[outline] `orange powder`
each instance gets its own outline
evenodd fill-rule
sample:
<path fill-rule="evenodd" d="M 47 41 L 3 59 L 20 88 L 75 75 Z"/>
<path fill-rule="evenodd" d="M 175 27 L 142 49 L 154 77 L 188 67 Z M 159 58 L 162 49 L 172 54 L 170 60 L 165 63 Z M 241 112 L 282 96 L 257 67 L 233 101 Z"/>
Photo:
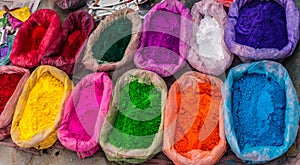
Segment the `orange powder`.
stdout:
<path fill-rule="evenodd" d="M 174 146 L 178 153 L 185 155 L 188 151 L 195 150 L 210 151 L 218 144 L 220 140 L 219 131 L 219 124 L 217 124 L 219 119 L 219 107 L 222 99 L 221 90 L 220 88 L 213 86 L 208 82 L 206 83 L 198 83 L 198 88 L 196 89 L 192 86 L 188 87 L 183 90 L 178 89 L 176 95 L 176 99 L 178 107 L 178 114 L 176 126 L 175 137 L 176 142 Z M 208 120 L 207 124 L 211 124 L 211 126 L 208 125 L 204 128 L 211 128 L 210 130 L 206 130 L 206 133 L 209 132 L 209 135 L 204 135 L 204 138 L 200 140 L 199 136 L 203 137 L 200 133 L 206 119 Z M 207 116 L 209 111 L 210 116 Z"/>

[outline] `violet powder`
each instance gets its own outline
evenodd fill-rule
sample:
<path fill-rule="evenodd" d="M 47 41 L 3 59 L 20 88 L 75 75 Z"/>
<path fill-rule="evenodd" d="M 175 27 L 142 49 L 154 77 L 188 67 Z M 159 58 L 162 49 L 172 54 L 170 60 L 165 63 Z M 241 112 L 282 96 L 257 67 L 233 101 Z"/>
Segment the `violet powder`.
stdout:
<path fill-rule="evenodd" d="M 237 24 L 235 27 L 236 35 L 236 42 L 240 44 L 249 46 L 255 48 L 276 48 L 280 50 L 285 47 L 288 43 L 288 36 L 286 24 L 286 20 L 285 9 L 281 5 L 274 1 L 267 1 L 253 0 L 246 4 L 240 9 Z"/>

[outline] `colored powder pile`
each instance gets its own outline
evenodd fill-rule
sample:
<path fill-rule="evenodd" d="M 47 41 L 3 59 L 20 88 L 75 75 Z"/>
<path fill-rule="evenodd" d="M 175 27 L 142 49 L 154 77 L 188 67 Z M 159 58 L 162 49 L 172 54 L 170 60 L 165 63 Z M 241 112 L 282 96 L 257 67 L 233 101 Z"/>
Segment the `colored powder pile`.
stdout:
<path fill-rule="evenodd" d="M 50 73 L 46 72 L 40 77 L 30 92 L 24 109 L 22 118 L 21 118 L 19 123 L 20 133 L 20 140 L 29 140 L 35 135 L 39 133 L 43 130 L 53 127 L 54 122 L 58 113 L 59 113 L 61 104 L 63 100 L 62 100 L 64 92 L 64 87 L 63 83 L 51 75 Z"/>
<path fill-rule="evenodd" d="M 98 53 L 94 53 L 94 57 L 98 63 L 116 62 L 121 61 L 123 57 L 129 43 L 130 43 L 132 32 L 132 24 L 130 20 L 126 18 L 122 18 L 114 22 L 106 29 L 101 33 L 100 38 L 97 44 L 94 45 L 93 50 L 93 51 Z"/>
<path fill-rule="evenodd" d="M 224 59 L 223 49 L 221 43 L 222 41 L 221 28 L 217 20 L 209 15 L 205 15 L 203 19 L 201 20 L 198 31 L 196 35 L 197 36 L 198 50 L 199 55 L 210 58 L 218 60 Z"/>
<path fill-rule="evenodd" d="M 100 85 L 102 86 L 96 87 L 93 85 L 87 87 L 82 89 L 79 93 L 80 96 L 78 102 L 75 103 L 75 110 L 70 112 L 69 128 L 69 132 L 73 138 L 80 140 L 87 141 L 89 140 L 94 133 L 94 130 L 97 119 L 100 114 L 99 106 L 100 106 L 103 94 L 103 84 Z"/>
<path fill-rule="evenodd" d="M 27 46 L 31 46 L 31 49 L 28 50 L 34 49 L 32 50 L 38 50 L 40 44 L 46 32 L 46 29 L 42 26 L 38 26 L 33 29 L 31 37 L 32 37 L 32 40 L 31 43 Z"/>
<path fill-rule="evenodd" d="M 252 0 L 251 2 L 247 3 L 244 7 L 240 9 L 237 24 L 235 27 L 236 35 L 236 42 L 241 44 L 250 46 L 254 48 L 276 48 L 280 50 L 288 44 L 288 36 L 286 24 L 286 20 L 285 9 L 281 5 L 274 1 L 270 1 Z"/>
<path fill-rule="evenodd" d="M 120 107 L 114 124 L 114 128 L 109 135 L 109 143 L 117 147 L 128 149 L 135 149 L 148 148 L 152 143 L 161 123 L 161 93 L 155 88 L 153 84 L 149 85 L 143 83 L 139 83 L 138 80 L 135 80 L 126 85 L 121 89 L 120 94 Z"/>
<path fill-rule="evenodd" d="M 198 83 L 198 89 L 196 89 L 191 86 L 187 88 L 183 92 L 180 90 L 177 91 L 176 96 L 177 104 L 180 108 L 178 114 L 176 126 L 175 137 L 176 142 L 174 146 L 177 152 L 184 155 L 186 153 L 193 150 L 211 151 L 215 146 L 219 144 L 220 139 L 219 132 L 219 124 L 216 124 L 216 126 L 206 126 L 212 128 L 210 131 L 211 132 L 204 140 L 200 141 L 200 136 L 201 130 L 204 124 L 205 120 L 210 120 L 207 124 L 218 123 L 219 119 L 219 106 L 222 99 L 221 90 L 218 86 L 213 86 L 208 82 L 204 83 Z M 213 115 L 208 118 L 208 113 Z M 194 108 L 198 103 L 198 109 Z M 211 97 L 213 93 L 214 97 Z"/>
<path fill-rule="evenodd" d="M 176 14 L 162 11 L 158 11 L 152 16 L 149 29 L 142 34 L 146 36 L 145 47 L 153 47 L 153 48 L 157 47 L 161 49 L 151 49 L 153 50 L 145 49 L 142 53 L 142 57 L 144 61 L 151 59 L 157 64 L 177 64 L 179 60 L 180 56 L 179 50 L 180 34 L 180 16 Z"/>
<path fill-rule="evenodd" d="M 285 90 L 276 82 L 271 78 L 267 78 L 266 75 L 258 74 L 248 74 L 238 80 L 234 82 L 233 86 L 232 109 L 235 132 L 238 140 L 238 144 L 242 151 L 247 148 L 259 146 L 279 146 L 283 145 L 285 125 L 285 113 L 286 103 Z"/>
<path fill-rule="evenodd" d="M 0 81 L 1 79 L 0 88 L 0 114 L 2 113 L 6 104 L 12 95 L 16 88 L 23 75 L 22 73 L 15 73 L 11 74 L 0 74 Z"/>
<path fill-rule="evenodd" d="M 68 37 L 67 42 L 64 44 L 61 55 L 65 57 L 68 59 L 74 58 L 84 39 L 84 37 L 81 31 L 79 30 L 75 30 L 75 31 L 71 33 Z"/>

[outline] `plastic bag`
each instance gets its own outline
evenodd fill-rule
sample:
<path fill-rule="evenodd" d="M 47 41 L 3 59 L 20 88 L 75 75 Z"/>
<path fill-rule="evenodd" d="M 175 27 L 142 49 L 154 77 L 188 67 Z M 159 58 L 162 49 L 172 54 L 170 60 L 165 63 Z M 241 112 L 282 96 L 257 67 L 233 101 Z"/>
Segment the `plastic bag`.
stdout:
<path fill-rule="evenodd" d="M 83 58 L 83 62 L 88 69 L 95 71 L 108 71 L 116 69 L 117 67 L 121 67 L 127 64 L 133 60 L 134 53 L 138 48 L 140 43 L 139 39 L 141 35 L 139 33 L 141 29 L 141 20 L 137 13 L 132 9 L 126 8 L 118 11 L 105 18 L 105 20 L 100 23 L 96 29 L 91 35 L 87 43 L 87 47 Z"/>
<path fill-rule="evenodd" d="M 71 150 L 76 151 L 79 157 L 83 158 L 91 156 L 100 148 L 98 141 L 99 136 L 106 114 L 109 109 L 112 92 L 112 82 L 107 74 L 103 72 L 86 75 L 80 82 L 79 82 L 67 100 L 64 109 L 63 118 L 58 130 L 58 137 L 61 143 L 67 148 Z"/>
<path fill-rule="evenodd" d="M 59 36 L 61 29 L 60 20 L 58 16 L 54 10 L 46 9 L 41 9 L 31 15 L 29 19 L 25 22 L 23 24 L 20 28 L 15 38 L 10 59 L 14 65 L 19 66 L 26 68 L 32 68 L 37 67 L 40 63 L 42 57 L 49 48 Z"/>
<path fill-rule="evenodd" d="M 11 23 L 12 29 L 16 29 L 20 27 L 23 23 L 23 22 L 17 19 L 10 14 L 8 14 L 8 18 L 10 25 Z"/>
<path fill-rule="evenodd" d="M 189 9 L 184 6 L 181 2 L 177 1 L 169 0 L 165 0 L 155 5 L 149 12 L 146 16 L 144 20 L 143 27 L 143 32 L 141 38 L 141 45 L 139 49 L 135 55 L 134 60 L 135 65 L 139 68 L 151 71 L 158 73 L 161 77 L 167 77 L 173 75 L 185 65 L 185 61 L 188 51 L 191 32 L 192 26 L 191 17 Z"/>
<path fill-rule="evenodd" d="M 12 139 L 19 147 L 26 148 L 34 147 L 37 149 L 43 149 L 47 148 L 51 146 L 56 142 L 57 138 L 57 130 L 62 117 L 63 110 L 65 101 L 70 94 L 73 88 L 73 85 L 67 74 L 60 70 L 54 67 L 50 66 L 40 66 L 32 73 L 25 85 L 22 93 L 18 101 L 12 123 L 11 134 Z M 59 88 L 55 88 L 52 86 L 62 86 Z M 51 94 L 47 98 L 47 94 Z M 50 77 L 52 79 L 47 79 Z"/>
<path fill-rule="evenodd" d="M 167 97 L 167 87 L 164 81 L 156 74 L 152 72 L 143 70 L 134 69 L 126 72 L 119 78 L 115 86 L 113 93 L 113 97 L 112 102 L 101 131 L 100 136 L 100 144 L 106 156 L 109 161 L 115 161 L 119 163 L 141 163 L 152 158 L 156 154 L 161 151 L 162 140 L 163 136 L 163 122 L 166 97 Z M 146 113 L 151 113 L 148 108 L 142 110 L 137 117 L 132 114 L 126 118 L 127 122 L 129 120 L 139 121 L 141 123 L 135 127 L 137 129 L 143 122 L 151 121 L 155 118 L 159 118 L 160 122 L 158 130 L 155 134 L 150 134 L 147 136 L 143 136 L 127 135 L 131 138 L 134 139 L 138 138 L 138 141 L 143 145 L 145 141 L 149 137 L 153 138 L 151 144 L 145 148 L 145 146 L 141 148 L 129 149 L 124 148 L 113 145 L 109 142 L 109 138 L 110 134 L 114 131 L 119 132 L 119 136 L 117 136 L 117 141 L 121 144 L 127 134 L 117 130 L 115 127 L 115 123 L 119 114 L 125 116 L 124 112 L 129 110 L 129 104 L 134 104 L 131 99 L 131 103 L 126 103 L 127 107 L 124 109 L 120 109 L 121 104 L 124 107 L 125 103 L 120 101 L 125 97 L 121 97 L 122 91 L 126 91 L 125 87 L 131 83 L 136 82 L 149 85 L 154 85 L 154 89 L 150 92 L 159 91 L 160 95 L 160 109 L 154 109 L 162 114 L 151 114 L 154 115 L 146 119 L 144 118 L 140 120 L 138 116 L 143 115 L 139 117 L 146 117 Z M 133 145 L 138 145 L 133 141 L 129 141 L 129 140 L 125 142 Z M 142 104 L 144 100 L 143 99 L 138 102 L 138 104 Z M 150 105 L 154 105 L 150 98 Z M 138 88 L 133 91 L 138 91 L 142 88 Z M 156 106 L 159 102 L 155 101 Z"/>
<path fill-rule="evenodd" d="M 25 7 L 14 10 L 9 12 L 11 15 L 12 16 L 17 19 L 21 21 L 21 22 L 25 22 L 29 18 L 31 14 L 29 9 L 26 5 Z"/>
<path fill-rule="evenodd" d="M 223 105 L 222 101 L 221 90 L 223 83 L 221 80 L 215 77 L 203 74 L 198 72 L 191 71 L 184 74 L 174 82 L 169 91 L 165 113 L 163 152 L 176 164 L 214 164 L 222 157 L 226 150 L 226 141 L 224 133 L 224 126 Z M 191 137 L 198 138 L 197 142 Z M 184 151 L 180 150 L 184 147 Z M 191 147 L 191 145 L 198 147 Z M 187 141 L 188 145 L 184 142 Z M 206 93 L 210 93 L 207 96 Z"/>
<path fill-rule="evenodd" d="M 255 60 L 273 60 L 280 61 L 292 54 L 296 46 L 299 39 L 299 11 L 294 1 L 279 0 L 275 2 L 278 3 L 285 9 L 286 19 L 286 24 L 288 36 L 288 44 L 280 50 L 276 48 L 256 48 L 245 45 L 240 44 L 236 42 L 236 35 L 235 28 L 238 21 L 239 15 L 239 10 L 250 0 L 237 0 L 232 2 L 228 12 L 228 18 L 226 22 L 225 28 L 225 32 L 224 36 L 225 42 L 229 50 L 234 54 L 238 55 L 243 62 L 247 62 Z M 253 25 L 249 25 L 250 28 Z M 246 30 L 247 29 L 241 29 Z M 247 27 L 249 26 L 244 26 Z M 275 21 L 276 24 L 276 20 Z"/>
<path fill-rule="evenodd" d="M 18 74 L 20 77 L 21 75 L 20 79 L 16 85 L 11 96 L 10 96 L 5 105 L 3 108 L 1 107 L 0 121 L 0 131 L 2 135 L 0 139 L 1 140 L 9 136 L 10 130 L 11 129 L 7 129 L 7 127 L 11 128 L 10 127 L 9 125 L 12 120 L 13 116 L 16 106 L 17 102 L 25 84 L 30 74 L 29 70 L 21 68 L 14 66 L 0 66 L 0 74 L 5 75 L 9 75 Z M 2 98 L 7 97 L 7 95 L 0 94 Z M 9 83 L 2 79 L 1 79 L 2 83 Z M 10 82 L 13 86 L 14 85 L 11 78 Z M 3 90 L 7 90 L 7 86 L 6 84 L 6 88 L 2 89 Z M 10 92 L 8 91 L 3 91 L 6 92 Z"/>
<path fill-rule="evenodd" d="M 224 10 L 222 5 L 218 3 L 213 0 L 202 0 L 194 5 L 192 9 L 193 23 L 193 33 L 191 39 L 191 46 L 187 58 L 190 65 L 195 68 L 200 72 L 217 76 L 221 74 L 232 64 L 233 56 L 227 48 L 225 44 L 223 39 L 224 35 L 224 28 L 227 16 L 226 12 Z"/>
<path fill-rule="evenodd" d="M 246 64 L 242 64 L 230 70 L 230 72 L 226 80 L 223 85 L 222 92 L 224 103 L 224 116 L 225 134 L 228 142 L 231 147 L 232 151 L 241 159 L 245 162 L 259 164 L 267 162 L 276 158 L 284 154 L 294 142 L 296 138 L 298 129 L 299 115 L 299 106 L 297 94 L 289 75 L 285 68 L 280 64 L 276 62 L 268 61 L 260 61 Z M 239 79 L 248 74 L 252 74 L 254 73 L 261 74 L 276 81 L 285 91 L 286 100 L 285 119 L 284 118 L 285 124 L 284 137 L 282 146 L 259 146 L 248 148 L 242 151 L 238 143 L 233 123 L 232 106 L 232 102 L 233 82 Z"/>
<path fill-rule="evenodd" d="M 44 65 L 50 65 L 55 66 L 66 72 L 69 75 L 73 73 L 74 65 L 78 60 L 78 57 L 89 35 L 94 28 L 94 21 L 92 16 L 86 12 L 82 10 L 72 13 L 70 13 L 64 22 L 61 33 L 57 39 L 47 51 L 40 62 Z"/>
<path fill-rule="evenodd" d="M 8 35 L 7 38 L 7 40 L 5 44 L 0 46 L 0 66 L 5 65 L 8 63 L 9 63 L 10 59 L 10 55 L 12 48 L 12 47 L 14 40 L 15 36 L 13 35 Z"/>
<path fill-rule="evenodd" d="M 58 7 L 65 10 L 66 9 L 72 10 L 77 9 L 84 6 L 86 4 L 86 0 L 57 0 L 56 3 Z"/>

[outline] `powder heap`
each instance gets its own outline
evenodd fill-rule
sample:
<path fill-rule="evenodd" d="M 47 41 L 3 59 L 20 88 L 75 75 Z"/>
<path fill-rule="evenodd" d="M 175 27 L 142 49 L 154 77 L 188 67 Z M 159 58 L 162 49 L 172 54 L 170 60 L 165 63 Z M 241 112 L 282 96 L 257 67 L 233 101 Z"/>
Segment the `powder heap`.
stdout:
<path fill-rule="evenodd" d="M 279 146 L 283 145 L 285 125 L 285 115 L 286 101 L 285 92 L 283 88 L 276 82 L 271 78 L 267 78 L 266 75 L 260 74 L 248 74 L 233 83 L 232 111 L 235 131 L 240 149 L 243 151 L 244 149 L 259 146 Z"/>
<path fill-rule="evenodd" d="M 250 46 L 254 48 L 276 48 L 280 50 L 288 44 L 288 36 L 286 24 L 286 20 L 285 9 L 281 5 L 274 1 L 269 1 L 253 0 L 240 9 L 239 14 L 237 25 L 235 26 L 236 36 L 236 42 L 241 44 Z"/>
<path fill-rule="evenodd" d="M 62 99 L 64 92 L 64 87 L 63 83 L 51 75 L 50 73 L 46 72 L 39 78 L 35 85 L 31 90 L 24 109 L 22 118 L 21 118 L 19 123 L 20 133 L 20 140 L 29 140 L 35 135 L 39 133 L 43 130 L 53 127 L 53 125 L 57 115 L 59 112 L 62 101 Z"/>
<path fill-rule="evenodd" d="M 153 84 L 149 85 L 143 83 L 139 83 L 138 80 L 135 80 L 126 85 L 121 89 L 120 94 L 120 107 L 114 124 L 114 128 L 109 135 L 109 143 L 117 147 L 128 149 L 135 149 L 148 148 L 152 143 L 161 123 L 161 93 L 155 88 Z"/>
<path fill-rule="evenodd" d="M 0 74 L 0 81 L 1 79 L 0 88 L 0 114 L 2 113 L 6 104 L 12 95 L 16 88 L 23 75 L 22 73 L 5 74 L 4 72 L 4 74 Z"/>
<path fill-rule="evenodd" d="M 46 29 L 42 26 L 37 26 L 33 29 L 32 34 L 32 43 L 26 43 L 30 45 L 27 46 L 32 46 L 30 47 L 34 50 L 38 50 L 40 44 L 46 32 Z"/>
<path fill-rule="evenodd" d="M 64 45 L 62 51 L 62 55 L 66 57 L 68 59 L 74 58 L 84 39 L 84 37 L 81 31 L 79 30 L 75 30 L 75 31 L 71 33 L 68 37 L 67 41 Z"/>
<path fill-rule="evenodd" d="M 218 60 L 224 59 L 223 49 L 221 43 L 222 36 L 221 33 L 221 28 L 219 24 L 216 20 L 216 19 L 209 15 L 205 15 L 203 19 L 201 20 L 198 31 L 196 35 L 197 36 L 198 50 L 199 55 L 210 58 Z"/>
<path fill-rule="evenodd" d="M 97 61 L 100 64 L 108 62 L 116 62 L 121 61 L 123 57 L 129 43 L 131 39 L 132 31 L 132 24 L 130 20 L 126 18 L 122 18 L 114 22 L 106 29 L 101 33 L 100 38 L 97 44 L 94 45 L 93 50 L 95 52 L 94 57 Z"/>
<path fill-rule="evenodd" d="M 99 106 L 100 106 L 103 94 L 103 83 L 100 87 L 96 87 L 93 85 L 87 87 L 82 89 L 79 93 L 80 97 L 79 96 L 78 102 L 75 103 L 75 110 L 71 111 L 70 115 L 69 126 L 69 131 L 73 138 L 83 141 L 88 141 L 94 133 L 95 124 L 100 114 L 99 110 Z"/>
<path fill-rule="evenodd" d="M 175 137 L 176 142 L 174 146 L 177 152 L 183 155 L 189 151 L 194 150 L 211 151 L 215 146 L 219 144 L 220 139 L 219 132 L 219 123 L 215 126 L 206 126 L 212 128 L 210 133 L 205 140 L 200 141 L 200 137 L 204 135 L 200 135 L 201 130 L 204 124 L 205 120 L 212 120 L 207 123 L 209 124 L 218 123 L 219 119 L 219 106 L 222 100 L 221 91 L 219 87 L 211 85 L 209 81 L 205 83 L 198 83 L 197 90 L 193 86 L 187 87 L 182 93 L 182 90 L 177 90 L 176 96 L 177 104 L 179 108 L 176 126 Z M 193 107 L 198 104 L 198 109 Z M 208 117 L 208 112 L 213 116 Z M 214 95 L 214 97 L 211 96 Z"/>
<path fill-rule="evenodd" d="M 158 11 L 152 16 L 148 30 L 142 33 L 147 37 L 146 39 L 144 47 L 148 47 L 152 49 L 145 49 L 141 52 L 141 56 L 144 62 L 150 59 L 154 61 L 155 64 L 178 64 L 180 56 L 179 50 L 179 46 L 180 38 L 179 40 L 180 32 L 180 16 L 169 12 Z"/>

